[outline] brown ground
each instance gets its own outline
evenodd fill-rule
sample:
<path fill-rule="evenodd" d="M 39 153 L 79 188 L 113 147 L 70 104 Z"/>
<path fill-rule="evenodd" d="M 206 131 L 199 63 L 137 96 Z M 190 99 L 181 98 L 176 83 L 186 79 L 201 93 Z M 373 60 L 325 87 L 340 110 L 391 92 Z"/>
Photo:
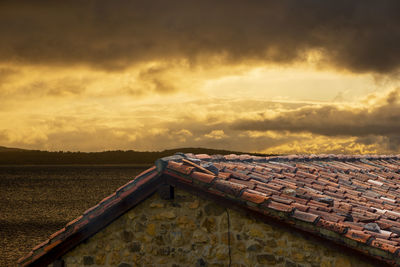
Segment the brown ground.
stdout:
<path fill-rule="evenodd" d="M 63 227 L 66 223 L 82 214 L 86 209 L 94 205 L 106 196 L 112 193 L 120 186 L 132 179 L 135 175 L 144 170 L 145 166 L 123 165 L 125 166 L 0 166 L 0 266 L 16 266 L 16 261 L 33 247 L 46 239 L 50 234 Z"/>

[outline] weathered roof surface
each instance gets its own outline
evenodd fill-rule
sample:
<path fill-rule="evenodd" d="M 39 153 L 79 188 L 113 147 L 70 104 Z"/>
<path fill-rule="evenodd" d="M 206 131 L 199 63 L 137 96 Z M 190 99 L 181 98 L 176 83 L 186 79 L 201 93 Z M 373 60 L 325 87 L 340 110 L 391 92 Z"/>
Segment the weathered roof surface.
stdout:
<path fill-rule="evenodd" d="M 207 155 L 179 154 L 174 156 L 161 159 L 156 162 L 156 166 L 143 173 L 113 194 L 53 235 L 45 242 L 35 247 L 31 253 L 19 261 L 21 265 L 35 265 L 46 259 L 54 259 L 106 225 L 103 221 L 106 214 L 109 221 L 114 219 L 156 190 L 159 185 L 164 183 L 177 186 L 228 202 L 257 214 L 269 217 L 304 231 L 332 241 L 393 265 L 400 265 L 400 155 L 385 156 L 373 155 L 350 156 L 344 155 L 311 155 L 303 156 L 297 155 L 273 157 L 261 157 L 245 155 Z"/>

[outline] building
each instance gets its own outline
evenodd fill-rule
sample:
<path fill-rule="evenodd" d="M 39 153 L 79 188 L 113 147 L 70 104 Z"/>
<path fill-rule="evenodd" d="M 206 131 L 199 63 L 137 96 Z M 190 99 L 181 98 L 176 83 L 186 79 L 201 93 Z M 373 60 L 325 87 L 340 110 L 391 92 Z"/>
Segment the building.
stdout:
<path fill-rule="evenodd" d="M 155 166 L 147 170 L 55 233 L 19 261 L 20 266 L 117 266 L 121 267 L 138 266 L 360 266 L 400 266 L 400 156 L 362 155 L 358 156 L 326 155 L 263 157 L 244 155 L 199 155 L 179 154 L 157 160 Z"/>

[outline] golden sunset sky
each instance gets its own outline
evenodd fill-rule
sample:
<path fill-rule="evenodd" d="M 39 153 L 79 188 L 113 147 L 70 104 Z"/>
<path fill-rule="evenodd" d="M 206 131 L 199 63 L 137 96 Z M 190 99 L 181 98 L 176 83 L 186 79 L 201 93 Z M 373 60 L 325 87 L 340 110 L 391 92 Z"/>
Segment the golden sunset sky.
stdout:
<path fill-rule="evenodd" d="M 241 1 L 237 0 L 203 1 L 57 1 L 0 1 L 0 146 L 56 151 L 149 150 L 159 150 L 181 147 L 203 147 L 252 152 L 284 153 L 400 153 L 400 1 L 322 1 L 318 0 L 292 1 Z"/>

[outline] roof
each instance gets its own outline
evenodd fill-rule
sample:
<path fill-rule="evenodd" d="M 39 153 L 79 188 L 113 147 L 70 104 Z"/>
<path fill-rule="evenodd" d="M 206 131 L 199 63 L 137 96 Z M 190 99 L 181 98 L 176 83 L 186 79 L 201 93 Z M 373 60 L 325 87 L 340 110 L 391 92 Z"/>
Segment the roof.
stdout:
<path fill-rule="evenodd" d="M 29 254 L 19 260 L 21 266 L 40 266 L 48 264 L 63 255 L 69 250 L 101 229 L 153 193 L 161 186 L 166 184 L 176 186 L 218 200 L 221 204 L 227 203 L 234 207 L 239 207 L 261 217 L 272 218 L 289 226 L 355 250 L 376 259 L 392 265 L 400 265 L 400 155 L 360 155 L 356 156 L 340 155 L 297 155 L 270 157 L 264 157 L 245 155 L 227 155 L 185 154 L 179 153 L 173 156 L 157 160 L 155 166 L 147 170 L 87 211 L 83 215 L 68 223 L 64 228 L 53 234 L 44 242 L 35 247 Z"/>

